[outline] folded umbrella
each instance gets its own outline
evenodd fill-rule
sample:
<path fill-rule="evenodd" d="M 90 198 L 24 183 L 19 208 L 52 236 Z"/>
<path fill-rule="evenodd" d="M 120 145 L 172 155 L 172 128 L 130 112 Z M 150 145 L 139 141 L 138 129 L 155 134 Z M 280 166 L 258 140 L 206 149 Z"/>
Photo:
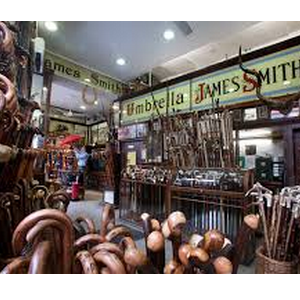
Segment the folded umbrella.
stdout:
<path fill-rule="evenodd" d="M 83 137 L 80 135 L 73 134 L 71 135 L 70 135 L 61 140 L 60 143 L 61 146 L 69 144 L 80 141 Z"/>

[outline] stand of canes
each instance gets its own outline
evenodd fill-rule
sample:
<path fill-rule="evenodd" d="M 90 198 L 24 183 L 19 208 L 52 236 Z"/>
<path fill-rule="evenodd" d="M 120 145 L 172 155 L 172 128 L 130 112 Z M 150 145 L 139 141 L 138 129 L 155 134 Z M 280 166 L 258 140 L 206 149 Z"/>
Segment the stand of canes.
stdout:
<path fill-rule="evenodd" d="M 286 187 L 282 189 L 279 195 L 273 195 L 272 192 L 257 182 L 246 194 L 246 196 L 251 195 L 258 199 L 255 203 L 258 207 L 263 233 L 263 244 L 256 249 L 256 266 L 255 270 L 256 274 L 295 274 L 299 273 L 300 235 L 299 219 L 300 215 L 300 186 L 290 187 Z"/>

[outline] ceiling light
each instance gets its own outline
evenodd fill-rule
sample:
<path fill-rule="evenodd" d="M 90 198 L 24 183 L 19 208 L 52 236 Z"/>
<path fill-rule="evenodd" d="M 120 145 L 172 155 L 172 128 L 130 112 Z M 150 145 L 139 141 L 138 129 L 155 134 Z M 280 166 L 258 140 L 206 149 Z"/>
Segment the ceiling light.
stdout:
<path fill-rule="evenodd" d="M 89 78 L 85 78 L 84 81 L 90 83 L 91 81 Z"/>
<path fill-rule="evenodd" d="M 43 91 L 46 92 L 47 92 L 48 88 L 47 90 L 47 87 L 43 87 Z"/>
<path fill-rule="evenodd" d="M 125 59 L 121 58 L 118 58 L 116 61 L 117 64 L 121 66 L 125 65 L 126 63 Z"/>
<path fill-rule="evenodd" d="M 234 88 L 231 88 L 227 91 L 230 93 L 234 92 Z"/>
<path fill-rule="evenodd" d="M 47 29 L 48 30 L 53 32 L 57 31 L 58 27 L 56 23 L 52 21 L 45 21 L 45 26 Z"/>
<path fill-rule="evenodd" d="M 94 101 L 94 105 L 98 105 L 98 101 Z"/>
<path fill-rule="evenodd" d="M 87 108 L 84 106 L 80 106 L 81 109 L 84 110 Z"/>
<path fill-rule="evenodd" d="M 114 105 L 111 107 L 115 110 L 119 110 L 119 106 L 118 105 Z"/>
<path fill-rule="evenodd" d="M 166 40 L 171 40 L 175 37 L 175 33 L 171 30 L 166 30 L 163 35 Z"/>
<path fill-rule="evenodd" d="M 288 81 L 284 81 L 283 83 L 284 85 L 288 85 L 292 82 Z"/>

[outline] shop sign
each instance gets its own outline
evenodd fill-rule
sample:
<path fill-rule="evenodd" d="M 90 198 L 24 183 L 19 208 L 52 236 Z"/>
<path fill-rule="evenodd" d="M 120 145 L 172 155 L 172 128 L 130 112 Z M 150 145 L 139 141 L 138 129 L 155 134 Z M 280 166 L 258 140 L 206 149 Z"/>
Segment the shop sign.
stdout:
<path fill-rule="evenodd" d="M 212 107 L 212 98 L 219 99 L 220 106 L 224 106 L 238 103 L 242 103 L 256 100 L 255 79 L 251 76 L 245 73 L 237 65 L 224 69 L 184 82 L 154 92 L 157 96 L 154 97 L 156 106 L 153 103 L 152 94 L 148 94 L 131 99 L 122 102 L 122 109 L 121 124 L 127 124 L 149 120 L 152 116 L 157 116 L 155 107 L 156 107 L 163 113 L 174 114 L 176 113 L 208 109 Z M 247 62 L 245 66 L 251 69 L 255 69 L 261 74 L 263 82 L 262 93 L 264 96 L 273 97 L 294 93 L 300 90 L 300 46 L 297 46 Z"/>
<path fill-rule="evenodd" d="M 186 112 L 190 111 L 190 81 L 187 81 L 173 86 L 168 89 L 166 88 L 144 95 L 133 100 L 132 99 L 122 102 L 122 125 L 123 125 L 135 122 L 135 123 L 145 121 L 151 118 L 156 118 L 158 114 L 163 115 L 169 115 Z"/>
<path fill-rule="evenodd" d="M 92 87 L 105 90 L 118 95 L 121 95 L 125 84 L 119 81 L 102 74 L 97 71 L 91 70 L 83 66 L 77 64 L 69 60 L 50 51 L 46 51 L 45 54 L 44 64 L 44 68 L 47 68 L 53 70 L 55 75 L 70 79 Z"/>
<path fill-rule="evenodd" d="M 131 99 L 127 101 L 122 101 L 121 120 L 121 124 L 123 125 L 131 123 L 136 123 L 141 122 L 147 120 L 151 118 L 157 118 L 158 115 L 165 115 L 167 106 L 167 89 L 165 88 L 155 92 L 144 95 L 133 100 Z"/>
<path fill-rule="evenodd" d="M 212 107 L 212 96 L 214 99 L 218 98 L 221 105 L 226 105 L 256 100 L 255 81 L 252 76 L 245 73 L 238 66 L 234 66 L 192 80 L 192 109 L 195 110 L 207 109 Z M 300 89 L 300 46 L 292 48 L 245 63 L 248 69 L 254 69 L 260 73 L 263 80 L 262 87 L 262 94 L 265 96 L 271 96 L 273 97 L 295 92 Z"/>
<path fill-rule="evenodd" d="M 180 113 L 182 113 L 190 111 L 190 81 L 187 81 L 180 83 L 170 87 L 168 91 L 168 102 L 169 100 L 168 113 L 170 115 Z"/>

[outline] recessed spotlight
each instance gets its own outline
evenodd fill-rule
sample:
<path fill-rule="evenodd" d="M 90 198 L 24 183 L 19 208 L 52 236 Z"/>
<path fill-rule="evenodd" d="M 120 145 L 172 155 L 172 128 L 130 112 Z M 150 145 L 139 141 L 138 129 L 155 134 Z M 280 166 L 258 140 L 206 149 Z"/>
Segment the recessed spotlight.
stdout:
<path fill-rule="evenodd" d="M 170 40 L 174 39 L 175 35 L 174 31 L 170 30 L 166 30 L 163 35 L 166 40 Z"/>
<path fill-rule="evenodd" d="M 90 83 L 91 81 L 89 78 L 85 78 L 84 81 Z"/>
<path fill-rule="evenodd" d="M 288 85 L 292 82 L 288 81 L 284 81 L 283 83 L 284 85 Z"/>
<path fill-rule="evenodd" d="M 123 110 L 122 113 L 125 114 L 127 113 L 127 110 Z"/>
<path fill-rule="evenodd" d="M 82 106 L 79 107 L 83 110 L 87 109 L 86 108 L 86 107 L 82 105 Z"/>
<path fill-rule="evenodd" d="M 57 24 L 53 21 L 45 21 L 45 26 L 47 29 L 48 30 L 54 32 L 58 30 L 58 28 Z"/>
<path fill-rule="evenodd" d="M 43 92 L 47 92 L 48 88 L 47 90 L 47 87 L 43 87 Z"/>
<path fill-rule="evenodd" d="M 94 105 L 98 105 L 98 101 L 94 101 Z"/>
<path fill-rule="evenodd" d="M 119 110 L 119 106 L 118 105 L 114 105 L 112 106 L 113 110 Z"/>
<path fill-rule="evenodd" d="M 116 61 L 117 64 L 121 66 L 125 65 L 126 63 L 125 59 L 121 58 L 118 58 Z"/>

